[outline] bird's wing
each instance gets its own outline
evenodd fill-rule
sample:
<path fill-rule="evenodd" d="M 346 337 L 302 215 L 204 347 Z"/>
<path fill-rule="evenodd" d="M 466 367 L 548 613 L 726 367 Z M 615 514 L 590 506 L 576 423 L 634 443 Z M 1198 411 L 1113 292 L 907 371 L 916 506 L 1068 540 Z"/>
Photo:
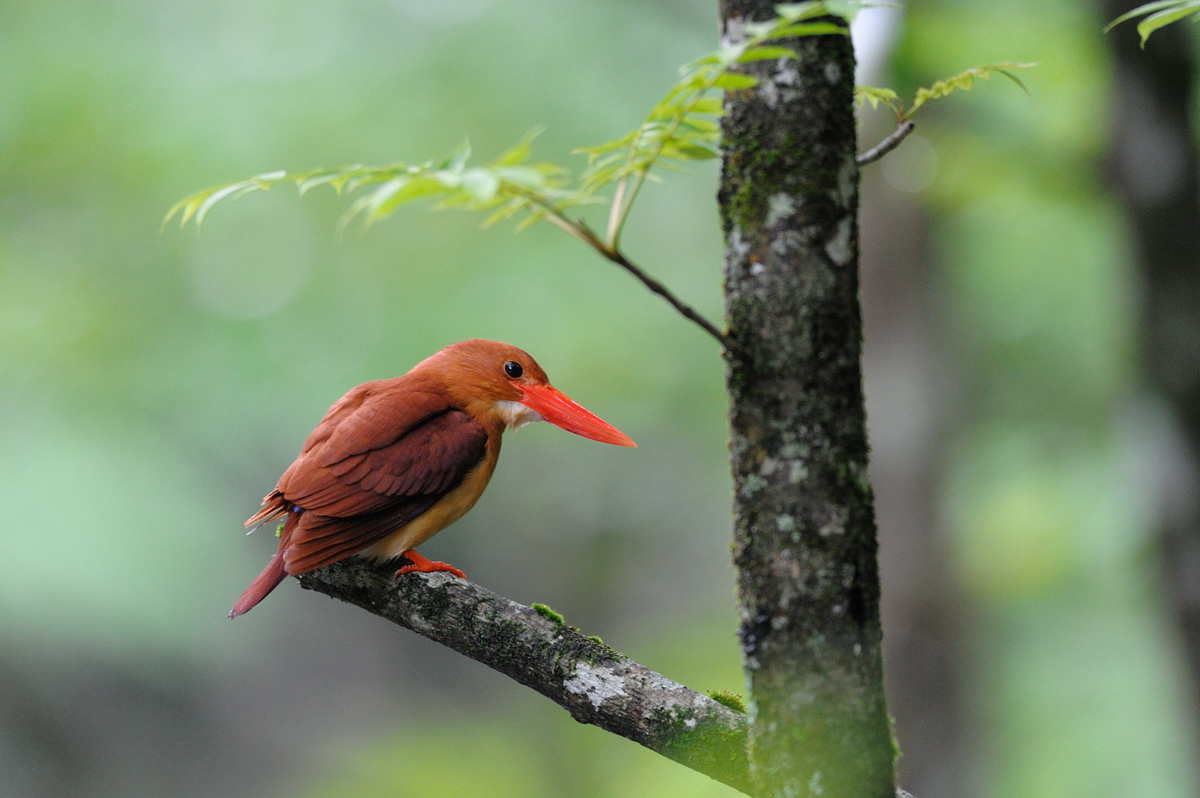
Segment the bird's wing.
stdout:
<path fill-rule="evenodd" d="M 410 429 L 432 416 L 453 409 L 444 393 L 428 381 L 410 373 L 401 377 L 364 383 L 352 389 L 334 404 L 303 444 L 299 460 L 315 456 L 322 465 L 330 465 L 347 456 L 362 453 L 385 446 L 398 440 Z"/>
<path fill-rule="evenodd" d="M 291 538 L 281 547 L 286 572 L 295 575 L 308 572 L 361 552 L 428 510 L 437 502 L 440 496 L 404 497 L 392 507 L 379 512 L 348 518 L 324 516 L 309 512 L 302 513 Z"/>
<path fill-rule="evenodd" d="M 344 558 L 371 545 L 428 510 L 486 458 L 487 435 L 483 427 L 463 411 L 448 406 L 444 398 L 437 394 L 406 391 L 401 402 L 388 390 L 355 390 L 335 406 L 306 443 L 301 455 L 280 479 L 276 494 L 287 507 L 302 510 L 301 520 L 287 541 L 281 541 L 290 573 L 301 573 Z"/>
<path fill-rule="evenodd" d="M 462 478 L 484 459 L 487 438 L 485 430 L 462 410 L 444 410 L 410 427 L 398 438 L 378 447 L 336 459 L 319 457 L 301 458 L 281 477 L 278 489 L 287 502 L 308 512 L 330 517 L 349 518 L 391 509 L 399 502 L 424 496 L 439 497 L 461 482 Z"/>

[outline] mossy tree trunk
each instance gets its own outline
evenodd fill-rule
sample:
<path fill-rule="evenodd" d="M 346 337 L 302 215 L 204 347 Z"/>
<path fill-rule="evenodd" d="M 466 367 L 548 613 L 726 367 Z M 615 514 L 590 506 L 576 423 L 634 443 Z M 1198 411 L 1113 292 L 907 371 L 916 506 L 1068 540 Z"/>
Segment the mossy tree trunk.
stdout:
<path fill-rule="evenodd" d="M 750 768 L 757 795 L 880 798 L 894 795 L 894 751 L 883 694 L 877 548 L 861 377 L 861 318 L 858 297 L 857 165 L 853 97 L 854 57 L 848 36 L 812 36 L 790 42 L 800 58 L 758 62 L 746 68 L 760 80 L 755 88 L 727 93 L 720 203 L 726 242 L 726 309 L 729 332 L 743 354 L 730 356 L 727 376 L 731 410 L 731 458 L 734 488 L 734 544 L 744 665 L 751 701 Z M 721 0 L 722 36 L 737 41 L 745 23 L 774 18 L 773 3 L 760 0 Z"/>

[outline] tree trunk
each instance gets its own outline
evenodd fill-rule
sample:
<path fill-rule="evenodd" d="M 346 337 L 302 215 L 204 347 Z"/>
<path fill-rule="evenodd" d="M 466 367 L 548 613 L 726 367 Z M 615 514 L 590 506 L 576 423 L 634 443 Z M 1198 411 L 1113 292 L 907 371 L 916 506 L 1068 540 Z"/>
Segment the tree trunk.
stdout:
<path fill-rule="evenodd" d="M 812 36 L 790 42 L 800 58 L 758 62 L 747 67 L 760 81 L 755 88 L 727 93 L 720 203 L 726 242 L 726 309 L 729 333 L 744 355 L 730 355 L 727 378 L 731 407 L 731 459 L 734 489 L 734 545 L 744 664 L 751 700 L 750 765 L 757 795 L 880 798 L 894 794 L 894 751 L 883 694 L 877 548 L 861 378 L 861 317 L 858 300 L 857 164 L 853 90 L 854 60 L 849 36 Z M 743 37 L 744 23 L 774 18 L 773 4 L 759 0 L 721 0 L 723 36 L 733 42 Z"/>

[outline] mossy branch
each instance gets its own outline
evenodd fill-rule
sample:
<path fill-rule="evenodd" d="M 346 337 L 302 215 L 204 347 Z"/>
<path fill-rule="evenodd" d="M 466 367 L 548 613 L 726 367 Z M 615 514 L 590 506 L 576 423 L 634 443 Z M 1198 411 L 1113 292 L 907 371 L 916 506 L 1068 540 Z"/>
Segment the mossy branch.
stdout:
<path fill-rule="evenodd" d="M 352 558 L 298 577 L 301 586 L 351 603 L 466 655 L 531 688 L 563 707 L 579 722 L 592 724 L 628 739 L 743 792 L 749 793 L 747 755 L 747 717 L 642 665 L 564 623 L 551 611 L 525 606 L 446 573 L 410 574 L 393 582 L 393 569 Z"/>

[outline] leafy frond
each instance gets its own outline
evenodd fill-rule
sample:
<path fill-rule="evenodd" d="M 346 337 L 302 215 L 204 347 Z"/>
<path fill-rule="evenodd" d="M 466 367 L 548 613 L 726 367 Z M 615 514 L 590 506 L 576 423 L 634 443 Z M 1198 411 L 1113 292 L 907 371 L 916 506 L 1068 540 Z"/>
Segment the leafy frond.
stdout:
<path fill-rule="evenodd" d="M 1152 33 L 1161 28 L 1190 16 L 1194 22 L 1200 22 L 1200 0 L 1160 0 L 1144 4 L 1116 18 L 1103 29 L 1105 33 L 1121 23 L 1137 17 L 1145 17 L 1136 25 L 1141 38 L 1141 45 L 1144 49 L 1147 40 Z"/>
<path fill-rule="evenodd" d="M 531 143 L 541 130 L 533 130 L 496 159 L 484 165 L 471 164 L 471 147 L 465 143 L 440 162 L 375 166 L 356 165 L 296 173 L 272 172 L 206 189 L 180 201 L 167 214 L 164 224 L 179 215 L 181 226 L 194 219 L 199 226 L 217 202 L 293 182 L 301 195 L 323 185 L 341 194 L 357 193 L 340 223 L 341 229 L 359 217 L 368 226 L 417 199 L 433 199 L 435 209 L 490 210 L 485 227 L 521 214 L 517 230 L 545 220 L 606 254 L 618 251 L 621 230 L 644 182 L 655 180 L 651 169 L 678 169 L 687 162 L 713 159 L 719 155 L 720 119 L 724 111 L 723 92 L 748 90 L 759 80 L 742 68 L 757 62 L 797 58 L 790 41 L 802 36 L 849 34 L 846 22 L 861 8 L 884 3 L 855 0 L 812 0 L 776 5 L 776 19 L 744 25 L 744 36 L 682 67 L 679 79 L 652 109 L 640 127 L 617 139 L 575 151 L 587 155 L 587 166 L 577 180 L 572 180 L 566 169 L 549 162 L 531 162 Z M 975 78 L 987 78 L 997 70 L 1021 86 L 1013 71 L 1032 64 L 1002 63 L 978 66 L 919 91 L 911 107 L 905 110 L 893 90 L 858 86 L 855 99 L 876 106 L 884 103 L 902 122 L 928 100 L 970 87 Z M 569 208 L 592 203 L 610 204 L 606 236 L 597 236 L 581 221 L 568 217 Z M 611 199 L 600 199 L 597 192 L 615 185 Z"/>
<path fill-rule="evenodd" d="M 223 184 L 206 189 L 184 198 L 175 204 L 168 212 L 163 221 L 163 226 L 179 213 L 181 219 L 181 227 L 194 218 L 197 225 L 201 224 L 208 213 L 217 202 L 229 197 L 237 197 L 255 191 L 265 191 L 277 184 L 294 181 L 295 177 L 281 171 L 277 171 L 253 176 L 246 179 Z"/>
<path fill-rule="evenodd" d="M 1013 70 L 1033 68 L 1037 63 L 1000 62 L 992 64 L 986 64 L 971 68 L 943 80 L 939 80 L 930 86 L 918 89 L 912 105 L 905 117 L 909 117 L 929 100 L 944 97 L 958 90 L 969 90 L 976 79 L 989 79 L 994 72 L 1006 77 L 1028 94 L 1028 90 L 1020 79 L 1014 74 Z"/>
<path fill-rule="evenodd" d="M 969 90 L 976 79 L 990 79 L 992 74 L 1000 74 L 1012 81 L 1028 95 L 1028 90 L 1014 71 L 1033 68 L 1037 63 L 1000 62 L 976 66 L 917 90 L 912 104 L 905 109 L 899 102 L 897 94 L 891 89 L 858 85 L 855 90 L 855 99 L 859 104 L 868 103 L 875 109 L 882 103 L 896 115 L 898 122 L 903 122 L 909 119 L 924 105 L 931 100 L 947 96 L 957 90 Z"/>
<path fill-rule="evenodd" d="M 586 193 L 567 187 L 569 180 L 565 170 L 553 163 L 529 162 L 532 141 L 540 131 L 535 129 L 493 161 L 481 166 L 470 165 L 471 148 L 466 142 L 441 161 L 411 165 L 399 163 L 382 166 L 352 166 L 295 173 L 273 172 L 213 187 L 187 197 L 170 209 L 163 224 L 179 214 L 182 226 L 192 219 L 200 226 L 210 210 L 223 199 L 233 199 L 255 191 L 265 191 L 283 183 L 295 183 L 301 195 L 316 187 L 326 185 L 341 193 L 376 186 L 355 199 L 340 223 L 341 228 L 360 216 L 367 226 L 386 217 L 402 205 L 423 198 L 438 198 L 437 208 L 455 208 L 477 210 L 503 206 L 487 220 L 490 224 L 525 210 L 538 217 L 547 208 L 562 209 L 595 201 Z"/>
<path fill-rule="evenodd" d="M 471 147 L 465 143 L 440 162 L 398 163 L 382 166 L 356 165 L 296 173 L 272 172 L 210 188 L 180 200 L 167 214 L 164 225 L 178 214 L 182 226 L 193 220 L 200 225 L 217 202 L 293 182 L 301 195 L 320 186 L 329 186 L 340 194 L 359 192 L 341 221 L 341 228 L 360 217 L 367 226 L 386 217 L 400 206 L 425 197 L 436 200 L 434 207 L 493 211 L 484 223 L 488 226 L 525 212 L 517 230 L 544 219 L 595 247 L 600 241 L 579 222 L 568 219 L 565 212 L 573 206 L 606 201 L 596 198 L 596 192 L 614 183 L 606 247 L 615 250 L 623 222 L 652 167 L 675 168 L 685 162 L 712 159 L 719 155 L 720 124 L 724 106 L 720 92 L 754 88 L 758 80 L 738 68 L 755 62 L 797 57 L 784 40 L 809 35 L 847 35 L 848 27 L 821 18 L 833 15 L 847 19 L 866 3 L 853 0 L 826 0 L 777 5 L 777 19 L 745 26 L 746 38 L 730 43 L 682 68 L 679 80 L 654 107 L 640 128 L 612 141 L 576 151 L 588 156 L 588 166 L 574 184 L 565 169 L 551 163 L 531 162 L 531 143 L 541 129 L 534 130 L 486 166 L 470 165 Z"/>
<path fill-rule="evenodd" d="M 796 58 L 795 51 L 781 43 L 790 38 L 813 35 L 847 35 L 846 25 L 810 19 L 831 15 L 833 3 L 804 2 L 776 5 L 776 20 L 745 25 L 746 38 L 730 43 L 682 67 L 679 80 L 655 106 L 639 128 L 617 139 L 575 151 L 588 156 L 588 165 L 581 178 L 581 191 L 591 194 L 608 185 L 618 184 L 611 208 L 607 236 L 610 245 L 616 246 L 626 217 L 652 167 L 716 158 L 719 154 L 720 126 L 718 120 L 723 113 L 723 101 L 717 92 L 746 90 L 757 85 L 756 77 L 739 71 L 737 67 L 760 61 Z M 861 3 L 840 3 L 841 13 L 848 14 Z"/>
<path fill-rule="evenodd" d="M 855 102 L 859 104 L 869 103 L 874 110 L 879 104 L 883 104 L 899 116 L 903 113 L 899 103 L 899 97 L 895 91 L 888 88 L 864 86 L 855 86 Z"/>

